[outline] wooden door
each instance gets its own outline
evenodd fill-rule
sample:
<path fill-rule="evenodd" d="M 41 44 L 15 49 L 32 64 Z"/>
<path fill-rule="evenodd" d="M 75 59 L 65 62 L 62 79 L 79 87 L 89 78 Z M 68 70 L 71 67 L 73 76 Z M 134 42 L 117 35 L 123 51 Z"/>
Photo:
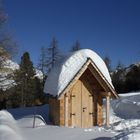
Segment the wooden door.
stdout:
<path fill-rule="evenodd" d="M 93 125 L 93 102 L 92 89 L 91 91 L 89 87 L 82 83 L 84 82 L 81 81 L 79 79 L 72 89 L 71 96 L 71 104 L 72 108 L 71 115 L 72 122 L 72 126 L 76 127 L 80 127 L 85 128 L 94 126 Z"/>
<path fill-rule="evenodd" d="M 92 93 L 92 89 L 91 91 L 90 87 L 87 86 L 87 83 L 83 83 L 85 84 L 82 83 L 82 125 L 83 128 L 88 127 L 92 127 L 93 125 L 93 97 L 91 93 Z"/>
<path fill-rule="evenodd" d="M 71 102 L 72 110 L 70 115 L 72 120 L 72 126 L 75 127 L 81 127 L 81 81 L 78 80 L 76 84 L 74 86 L 71 93 Z"/>
<path fill-rule="evenodd" d="M 89 127 L 89 94 L 86 89 L 84 85 L 82 83 L 82 106 L 81 110 L 82 108 L 81 113 L 82 111 L 82 117 L 81 115 L 82 119 L 82 128 Z"/>

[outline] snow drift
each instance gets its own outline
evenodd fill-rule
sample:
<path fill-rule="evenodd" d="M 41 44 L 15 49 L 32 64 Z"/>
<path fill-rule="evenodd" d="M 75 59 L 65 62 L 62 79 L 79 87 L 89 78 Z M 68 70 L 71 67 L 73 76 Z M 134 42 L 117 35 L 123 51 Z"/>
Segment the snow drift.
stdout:
<path fill-rule="evenodd" d="M 94 51 L 87 49 L 83 49 L 81 50 L 80 50 L 70 54 L 66 57 L 62 58 L 62 59 L 57 61 L 54 67 L 48 75 L 48 76 L 47 80 L 45 84 L 44 91 L 45 93 L 49 93 L 53 95 L 54 96 L 59 96 L 59 95 L 65 88 L 73 78 L 86 62 L 89 57 L 92 60 L 103 75 L 105 79 L 109 82 L 112 87 L 113 87 L 109 73 L 107 68 L 104 62 L 99 55 L 97 55 Z"/>
<path fill-rule="evenodd" d="M 28 140 L 42 140 L 46 139 L 55 140 L 59 139 L 63 140 L 67 139 L 72 140 L 78 140 L 76 139 L 83 140 L 90 140 L 94 139 L 99 140 L 105 139 L 120 140 L 139 140 L 140 138 L 140 115 L 138 118 L 138 113 L 140 109 L 140 91 L 139 93 L 119 94 L 120 98 L 120 99 L 115 100 L 111 100 L 111 104 L 110 119 L 111 123 L 110 127 L 106 129 L 106 127 L 93 127 L 88 129 L 76 128 L 71 128 L 61 127 L 49 125 L 44 126 L 40 125 L 40 121 L 41 123 L 43 122 L 37 119 L 37 125 L 39 125 L 39 128 L 34 129 L 31 127 L 33 121 L 32 116 L 27 118 L 23 116 L 26 116 L 33 113 L 34 108 L 21 108 L 11 109 L 11 113 L 16 117 L 14 118 L 22 118 L 17 121 L 22 130 L 22 134 L 24 134 L 24 137 L 28 138 Z M 37 114 L 44 115 L 44 119 L 48 120 L 48 106 L 44 105 L 46 106 L 41 106 L 37 108 Z M 0 129 L 0 140 L 11 140 L 12 139 L 5 138 L 2 139 L 1 134 L 5 133 L 4 128 L 3 126 L 3 133 Z M 6 132 L 12 135 L 13 129 L 15 130 L 14 126 L 11 133 L 11 128 L 8 132 L 6 128 Z M 0 120 L 0 125 L 1 127 L 1 118 Z M 7 122 L 7 119 L 6 121 L 2 121 L 3 122 Z M 16 140 L 20 140 L 18 139 L 13 139 Z M 126 117 L 128 118 L 123 118 Z"/>
<path fill-rule="evenodd" d="M 9 112 L 5 111 L 0 111 L 0 140 L 23 140 L 21 137 L 18 127 L 15 120 L 11 114 Z"/>
<path fill-rule="evenodd" d="M 140 124 L 140 92 L 136 93 L 122 94 L 119 94 L 120 98 L 121 99 L 113 100 L 111 102 L 111 109 L 110 113 L 111 123 L 112 123 L 111 125 L 113 129 L 113 130 L 118 131 L 123 131 L 127 130 L 128 131 L 133 131 L 131 130 L 135 129 L 139 128 Z"/>
<path fill-rule="evenodd" d="M 140 119 L 140 93 L 131 93 L 127 94 L 119 94 L 120 98 L 121 99 L 115 100 L 114 99 L 111 103 L 111 105 L 113 109 L 115 114 L 121 118 L 124 119 Z"/>

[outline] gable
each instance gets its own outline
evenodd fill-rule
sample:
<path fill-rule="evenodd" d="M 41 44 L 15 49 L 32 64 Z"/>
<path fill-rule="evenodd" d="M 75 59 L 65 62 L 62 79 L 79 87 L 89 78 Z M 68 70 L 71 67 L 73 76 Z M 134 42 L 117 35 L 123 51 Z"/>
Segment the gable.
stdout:
<path fill-rule="evenodd" d="M 87 82 L 88 85 L 91 86 L 93 91 L 96 91 L 106 93 L 104 92 L 108 93 L 111 93 L 111 96 L 115 98 L 118 98 L 118 94 L 115 92 L 114 87 L 113 88 L 111 84 L 110 86 L 110 84 L 102 74 L 97 67 L 92 61 L 93 60 L 89 59 L 87 61 L 80 70 L 74 77 L 62 92 L 59 96 L 59 98 L 62 98 L 60 97 L 71 89 L 69 88 L 72 88 L 77 81 L 77 80 L 81 79 L 83 82 Z"/>

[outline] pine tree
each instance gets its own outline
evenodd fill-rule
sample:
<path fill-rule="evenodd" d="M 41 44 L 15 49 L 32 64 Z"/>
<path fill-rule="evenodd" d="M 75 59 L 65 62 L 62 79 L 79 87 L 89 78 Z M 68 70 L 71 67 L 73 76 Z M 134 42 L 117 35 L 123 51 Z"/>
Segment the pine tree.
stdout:
<path fill-rule="evenodd" d="M 140 89 L 140 66 L 135 65 L 133 66 L 132 66 L 130 70 L 128 72 L 126 76 L 126 84 L 127 92 L 135 91 L 139 91 Z"/>
<path fill-rule="evenodd" d="M 20 69 L 23 74 L 24 77 L 28 77 L 29 79 L 33 78 L 34 74 L 35 76 L 35 71 L 33 65 L 33 64 L 30 59 L 29 53 L 27 52 L 25 52 L 21 58 Z"/>
<path fill-rule="evenodd" d="M 40 69 L 43 74 L 43 80 L 44 82 L 46 75 L 47 77 L 47 72 L 48 70 L 46 62 L 47 64 L 47 48 L 43 47 L 41 47 L 41 50 L 39 60 L 38 66 L 37 69 L 38 67 L 39 71 Z"/>
<path fill-rule="evenodd" d="M 112 73 L 111 78 L 112 76 L 112 82 L 115 88 L 118 93 L 122 93 L 126 91 L 125 86 L 125 72 L 123 64 L 119 61 L 117 67 L 116 65 L 116 70 Z"/>
<path fill-rule="evenodd" d="M 56 61 L 61 58 L 60 52 L 58 48 L 58 41 L 54 38 L 53 37 L 51 44 L 49 48 L 47 48 L 47 52 L 48 56 L 47 60 L 46 65 L 48 69 L 49 72 L 51 68 L 53 68 Z"/>
<path fill-rule="evenodd" d="M 104 61 L 109 71 L 110 73 L 111 71 L 111 61 L 109 56 L 106 56 L 104 59 Z"/>
<path fill-rule="evenodd" d="M 116 65 L 116 70 L 120 70 L 124 69 L 124 66 L 120 60 L 119 59 L 117 66 Z"/>
<path fill-rule="evenodd" d="M 72 47 L 71 50 L 72 52 L 77 51 L 81 49 L 80 43 L 77 39 L 75 43 Z"/>
<path fill-rule="evenodd" d="M 27 52 L 25 52 L 21 58 L 20 66 L 19 71 L 18 69 L 15 73 L 15 80 L 17 85 L 16 86 L 16 93 L 19 97 L 19 99 L 18 99 L 20 102 L 21 103 L 20 106 L 31 106 L 34 100 L 35 96 L 34 79 L 35 75 L 35 71 L 33 65 L 33 64 L 30 59 L 29 53 Z"/>
<path fill-rule="evenodd" d="M 34 100 L 35 98 L 34 103 L 34 105 L 39 105 L 43 103 L 45 99 L 45 97 L 43 96 L 45 96 L 43 91 L 43 87 L 44 87 L 43 81 L 36 77 L 34 79 L 34 89 L 35 93 Z"/>

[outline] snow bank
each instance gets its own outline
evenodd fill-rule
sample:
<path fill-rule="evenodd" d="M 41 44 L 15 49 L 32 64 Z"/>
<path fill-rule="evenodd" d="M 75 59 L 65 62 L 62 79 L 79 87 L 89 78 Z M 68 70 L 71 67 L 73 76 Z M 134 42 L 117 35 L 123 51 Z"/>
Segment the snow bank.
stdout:
<path fill-rule="evenodd" d="M 89 57 L 95 64 L 101 72 L 105 78 L 110 84 L 113 88 L 110 76 L 107 68 L 104 62 L 99 55 L 97 55 L 94 51 L 87 49 L 83 49 L 68 55 L 68 57 L 64 58 L 63 58 L 57 62 L 56 62 L 55 66 L 51 71 L 48 76 L 47 80 L 45 84 L 44 91 L 45 93 L 49 93 L 53 95 L 54 96 L 59 96 L 59 95 L 66 87 L 69 83 L 74 77 L 81 68 L 86 62 Z"/>
<path fill-rule="evenodd" d="M 0 111 L 0 140 L 22 140 L 19 130 L 17 126 L 16 122 L 10 113 L 6 111 Z"/>

